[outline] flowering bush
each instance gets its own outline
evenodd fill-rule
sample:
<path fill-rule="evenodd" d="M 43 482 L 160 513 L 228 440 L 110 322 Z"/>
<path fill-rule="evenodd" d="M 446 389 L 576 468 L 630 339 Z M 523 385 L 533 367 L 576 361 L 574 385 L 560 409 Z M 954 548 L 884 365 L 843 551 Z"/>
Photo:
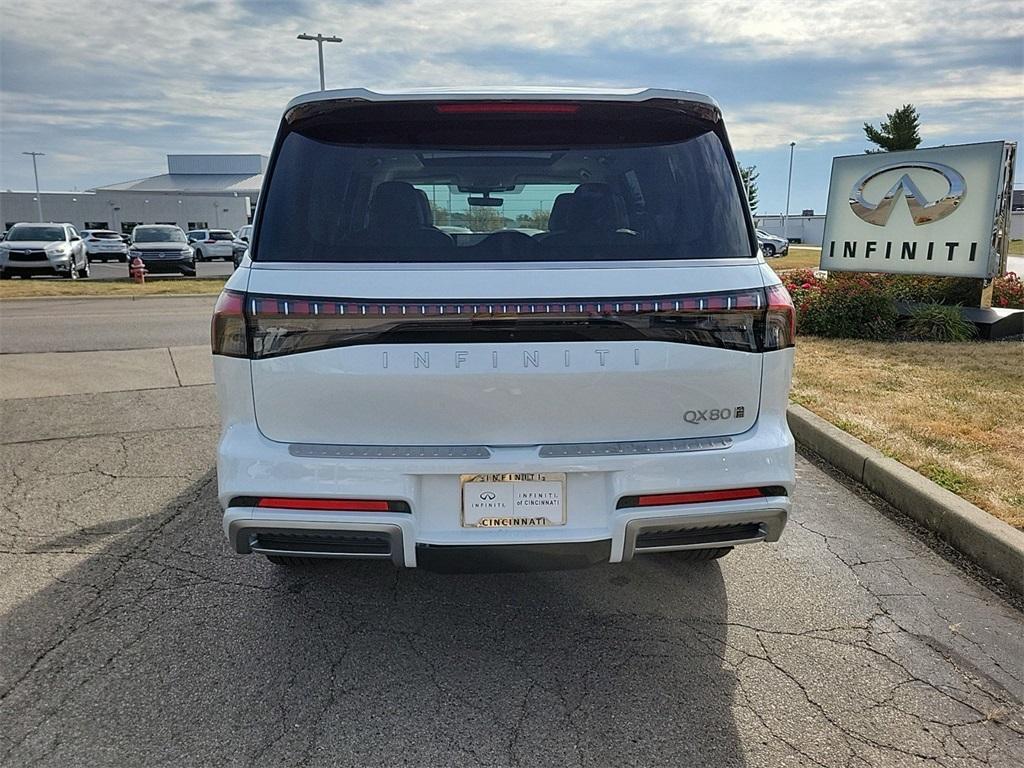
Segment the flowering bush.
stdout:
<path fill-rule="evenodd" d="M 800 332 L 828 337 L 876 339 L 887 339 L 895 336 L 897 314 L 895 302 L 889 293 L 868 275 L 848 275 L 839 280 L 834 277 L 826 280 L 814 278 L 813 273 L 810 280 L 806 279 L 796 290 L 794 301 L 797 311 L 797 326 Z"/>
<path fill-rule="evenodd" d="M 992 306 L 1000 308 L 1007 308 L 1024 309 L 1024 282 L 1014 271 L 994 280 Z"/>
<path fill-rule="evenodd" d="M 897 337 L 942 340 L 954 340 L 968 332 L 963 328 L 951 329 L 953 312 L 942 312 L 942 306 L 953 310 L 957 305 L 976 306 L 979 298 L 979 281 L 971 279 L 889 274 L 836 272 L 826 276 L 809 269 L 784 271 L 780 276 L 792 298 L 797 314 L 797 328 L 800 333 L 834 337 L 881 339 Z M 1024 282 L 1015 272 L 994 280 L 992 305 L 1001 308 L 1024 308 Z M 905 323 L 901 333 L 897 333 L 897 301 L 927 305 L 927 312 L 918 308 Z"/>

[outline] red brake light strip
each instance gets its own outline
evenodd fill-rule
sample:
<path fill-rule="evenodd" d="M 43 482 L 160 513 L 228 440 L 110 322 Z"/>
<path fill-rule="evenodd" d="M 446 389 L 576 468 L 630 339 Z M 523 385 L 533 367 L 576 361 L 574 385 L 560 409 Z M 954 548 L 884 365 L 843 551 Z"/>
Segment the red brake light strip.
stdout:
<path fill-rule="evenodd" d="M 740 500 L 744 499 L 759 498 L 764 495 L 760 488 L 744 488 L 742 489 L 728 489 L 724 490 L 645 495 L 638 496 L 636 506 L 663 506 L 720 501 Z"/>
<path fill-rule="evenodd" d="M 325 499 L 265 497 L 259 499 L 256 506 L 262 508 L 337 511 L 361 511 L 386 512 L 391 510 L 388 501 L 384 500 Z"/>
<path fill-rule="evenodd" d="M 574 114 L 578 112 L 580 105 L 555 102 L 456 102 L 452 103 L 437 104 L 436 110 L 439 114 Z"/>

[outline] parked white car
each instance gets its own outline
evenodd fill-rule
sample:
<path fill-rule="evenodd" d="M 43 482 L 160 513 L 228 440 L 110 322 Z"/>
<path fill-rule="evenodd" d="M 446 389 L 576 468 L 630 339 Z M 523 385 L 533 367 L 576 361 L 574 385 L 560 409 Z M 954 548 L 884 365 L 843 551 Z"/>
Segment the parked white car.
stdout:
<path fill-rule="evenodd" d="M 90 262 L 100 260 L 106 262 L 111 259 L 123 262 L 127 260 L 128 247 L 121 235 L 117 232 L 106 230 L 81 230 L 81 235 L 86 251 L 87 256 Z"/>
<path fill-rule="evenodd" d="M 794 482 L 794 444 L 785 418 L 793 359 L 794 311 L 789 295 L 761 256 L 719 109 L 706 95 L 662 90 L 497 92 L 380 94 L 361 89 L 319 92 L 296 98 L 286 108 L 258 210 L 249 259 L 231 276 L 216 305 L 212 330 L 215 376 L 222 423 L 217 472 L 224 533 L 237 553 L 261 553 L 280 565 L 337 557 L 389 559 L 399 566 L 454 569 L 564 568 L 667 552 L 695 561 L 721 557 L 735 545 L 778 540 L 785 524 Z M 434 226 L 425 205 L 424 187 L 443 187 L 436 199 L 462 200 L 464 221 L 496 221 L 505 198 L 519 193 L 551 214 L 545 233 L 472 230 L 483 237 L 453 236 Z"/>
<path fill-rule="evenodd" d="M 215 259 L 233 260 L 234 254 L 233 242 L 236 238 L 232 231 L 225 229 L 202 229 L 189 231 L 187 235 L 188 240 L 195 250 L 195 260 L 199 262 Z"/>
<path fill-rule="evenodd" d="M 773 235 L 762 230 L 755 230 L 758 242 L 765 257 L 769 258 L 777 256 L 785 256 L 788 252 L 790 244 L 787 239 Z"/>
<path fill-rule="evenodd" d="M 16 276 L 28 278 L 38 275 L 55 275 L 73 279 L 89 277 L 90 271 L 86 250 L 81 237 L 73 225 L 66 223 L 17 223 L 10 228 L 0 246 L 0 278 L 7 279 Z"/>

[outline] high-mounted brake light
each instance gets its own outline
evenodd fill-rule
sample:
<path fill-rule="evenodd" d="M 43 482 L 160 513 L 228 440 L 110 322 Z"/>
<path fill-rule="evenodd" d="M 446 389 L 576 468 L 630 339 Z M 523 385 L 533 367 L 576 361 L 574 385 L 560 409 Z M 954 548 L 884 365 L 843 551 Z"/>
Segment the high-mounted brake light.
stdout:
<path fill-rule="evenodd" d="M 766 287 L 768 309 L 766 317 L 764 347 L 765 351 L 779 350 L 793 346 L 796 332 L 796 316 L 794 304 L 786 288 L 781 283 Z"/>
<path fill-rule="evenodd" d="M 220 295 L 215 306 L 211 326 L 211 346 L 213 354 L 234 357 L 248 357 L 248 336 L 244 311 L 245 294 L 240 292 L 225 290 Z"/>
<path fill-rule="evenodd" d="M 330 511 L 367 512 L 384 512 L 393 511 L 390 502 L 385 500 L 337 499 L 264 497 L 257 501 L 256 506 L 260 508 Z"/>
<path fill-rule="evenodd" d="M 579 111 L 579 105 L 566 103 L 552 102 L 455 102 L 436 105 L 436 111 L 440 114 L 575 114 Z"/>

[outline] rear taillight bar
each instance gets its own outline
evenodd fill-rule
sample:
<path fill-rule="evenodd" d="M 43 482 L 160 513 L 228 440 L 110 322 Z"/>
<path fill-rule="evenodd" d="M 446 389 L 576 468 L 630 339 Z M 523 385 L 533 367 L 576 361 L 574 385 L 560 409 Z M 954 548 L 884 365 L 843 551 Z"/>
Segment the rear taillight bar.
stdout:
<path fill-rule="evenodd" d="M 351 512 L 389 512 L 410 513 L 410 508 L 408 502 L 396 500 L 282 497 L 236 497 L 230 500 L 229 506 L 236 507 L 243 506 L 269 509 Z"/>
<path fill-rule="evenodd" d="M 793 345 L 794 317 L 792 302 L 782 285 L 725 292 L 636 297 L 449 300 L 369 300 L 246 294 L 225 289 L 215 307 L 212 330 L 213 354 L 256 359 L 359 344 L 504 342 L 508 341 L 662 341 L 718 347 L 746 352 L 763 352 L 786 348 Z"/>
<path fill-rule="evenodd" d="M 642 507 L 654 507 L 716 502 L 744 500 L 782 496 L 787 496 L 786 490 L 779 486 L 740 488 L 705 491 L 677 492 L 673 493 L 651 494 L 628 496 L 620 498 L 616 506 L 617 509 Z"/>

